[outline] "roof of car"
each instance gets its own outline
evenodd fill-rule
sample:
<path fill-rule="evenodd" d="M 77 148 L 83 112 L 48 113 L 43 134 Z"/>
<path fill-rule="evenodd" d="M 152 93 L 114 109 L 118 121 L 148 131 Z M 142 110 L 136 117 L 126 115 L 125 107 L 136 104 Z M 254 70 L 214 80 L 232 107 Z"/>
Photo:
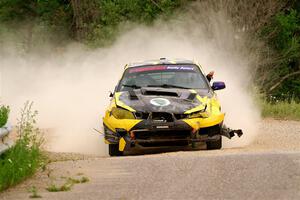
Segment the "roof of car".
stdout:
<path fill-rule="evenodd" d="M 138 67 L 148 65 L 152 65 L 169 64 L 197 64 L 194 61 L 185 59 L 171 59 L 162 58 L 155 60 L 151 60 L 139 62 L 130 63 L 125 66 L 125 68 L 130 67 Z"/>

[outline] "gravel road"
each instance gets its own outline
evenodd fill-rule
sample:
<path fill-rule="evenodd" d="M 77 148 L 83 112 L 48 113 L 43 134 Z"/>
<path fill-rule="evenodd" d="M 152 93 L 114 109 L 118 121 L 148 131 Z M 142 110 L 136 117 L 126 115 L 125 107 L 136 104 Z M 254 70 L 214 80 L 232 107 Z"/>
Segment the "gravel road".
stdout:
<path fill-rule="evenodd" d="M 122 200 L 129 199 L 300 199 L 300 122 L 271 120 L 264 120 L 261 124 L 261 135 L 251 145 L 241 148 L 227 149 L 212 151 L 182 151 L 115 158 L 103 157 L 92 157 L 86 158 L 81 156 L 82 161 L 72 157 L 73 160 L 54 162 L 50 164 L 44 172 L 39 172 L 32 178 L 19 185 L 0 194 L 0 199 L 8 200 L 19 199 L 29 199 L 28 187 L 36 186 L 39 194 L 44 199 L 59 199 L 63 200 L 72 199 L 118 199 Z M 68 176 L 78 180 L 82 177 L 88 177 L 90 181 L 86 183 L 75 184 L 70 191 L 62 192 L 48 192 L 45 188 L 52 184 L 61 185 L 65 183 Z"/>

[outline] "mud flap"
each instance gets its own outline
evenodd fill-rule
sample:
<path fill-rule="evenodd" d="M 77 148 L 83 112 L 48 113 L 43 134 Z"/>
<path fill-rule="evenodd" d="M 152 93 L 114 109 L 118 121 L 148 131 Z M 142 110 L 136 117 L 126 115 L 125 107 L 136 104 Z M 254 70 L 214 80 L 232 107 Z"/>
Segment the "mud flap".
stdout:
<path fill-rule="evenodd" d="M 126 150 L 129 150 L 130 146 L 130 140 L 129 138 L 125 136 L 126 137 L 121 137 L 119 141 L 119 151 L 123 151 L 122 152 Z"/>
<path fill-rule="evenodd" d="M 221 135 L 222 135 L 230 139 L 235 136 L 236 133 L 238 137 L 241 137 L 243 135 L 243 131 L 240 129 L 235 129 L 237 130 L 231 129 L 229 128 L 224 125 L 223 125 L 221 129 Z"/>

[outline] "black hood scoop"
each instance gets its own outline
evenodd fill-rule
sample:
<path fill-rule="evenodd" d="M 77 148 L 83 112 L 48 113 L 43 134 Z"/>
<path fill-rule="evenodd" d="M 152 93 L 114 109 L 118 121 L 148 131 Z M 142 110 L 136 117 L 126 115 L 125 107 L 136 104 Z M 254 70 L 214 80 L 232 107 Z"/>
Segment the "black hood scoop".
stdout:
<path fill-rule="evenodd" d="M 179 96 L 178 92 L 173 91 L 169 91 L 156 89 L 142 89 L 141 91 L 142 95 L 161 96 L 179 97 L 180 95 Z"/>
<path fill-rule="evenodd" d="M 130 100 L 138 100 L 138 96 L 136 94 L 133 90 L 128 91 L 129 93 Z"/>

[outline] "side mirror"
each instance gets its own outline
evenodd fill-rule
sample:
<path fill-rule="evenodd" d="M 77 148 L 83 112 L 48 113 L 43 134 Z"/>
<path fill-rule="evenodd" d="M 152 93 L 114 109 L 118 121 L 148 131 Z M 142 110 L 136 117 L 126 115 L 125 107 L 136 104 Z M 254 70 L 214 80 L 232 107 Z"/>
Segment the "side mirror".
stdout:
<path fill-rule="evenodd" d="M 221 82 L 213 82 L 212 89 L 215 90 L 220 90 L 226 88 L 225 83 L 220 81 Z"/>
<path fill-rule="evenodd" d="M 110 90 L 109 95 L 109 97 L 113 97 L 113 94 Z"/>

